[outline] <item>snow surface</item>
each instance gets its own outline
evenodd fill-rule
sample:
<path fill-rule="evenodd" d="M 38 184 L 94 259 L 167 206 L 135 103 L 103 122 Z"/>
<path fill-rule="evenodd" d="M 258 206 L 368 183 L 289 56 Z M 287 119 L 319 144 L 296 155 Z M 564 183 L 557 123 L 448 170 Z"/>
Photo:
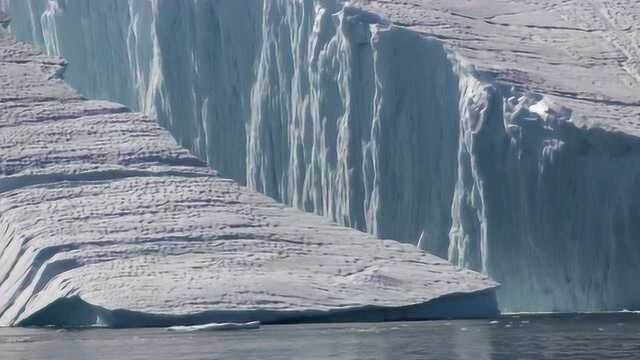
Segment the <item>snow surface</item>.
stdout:
<path fill-rule="evenodd" d="M 335 224 L 324 218 L 292 209 L 221 177 L 175 142 L 153 119 L 111 102 L 87 100 L 61 81 L 65 61 L 42 55 L 29 45 L 18 43 L 0 32 L 0 325 L 56 325 L 159 326 L 200 324 L 218 321 L 299 321 L 304 319 L 343 320 L 372 320 L 491 315 L 496 311 L 493 290 L 496 284 L 478 273 L 457 269 L 444 260 L 423 252 L 410 245 L 384 240 Z"/>
<path fill-rule="evenodd" d="M 638 27 L 639 8 L 633 0 L 571 1 L 533 0 L 380 0 L 344 2 L 336 0 L 275 0 L 249 1 L 157 0 L 67 1 L 10 0 L 8 7 L 15 19 L 11 29 L 22 39 L 33 41 L 54 55 L 63 55 L 71 62 L 65 78 L 83 93 L 95 98 L 115 100 L 159 119 L 178 141 L 223 174 L 286 203 L 385 238 L 398 239 L 420 246 L 459 265 L 484 272 L 502 283 L 497 299 L 504 311 L 593 311 L 635 309 L 640 305 L 640 289 L 635 285 L 640 272 L 640 179 Z"/>

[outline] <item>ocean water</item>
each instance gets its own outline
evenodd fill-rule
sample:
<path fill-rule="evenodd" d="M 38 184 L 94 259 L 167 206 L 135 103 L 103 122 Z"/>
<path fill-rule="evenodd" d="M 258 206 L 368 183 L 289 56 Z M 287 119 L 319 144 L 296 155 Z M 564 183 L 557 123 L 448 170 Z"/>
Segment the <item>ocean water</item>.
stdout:
<path fill-rule="evenodd" d="M 134 359 L 181 360 L 220 359 L 231 360 L 264 359 L 268 360 L 281 359 L 473 359 L 640 359 L 640 316 L 632 314 L 615 315 L 517 316 L 504 317 L 496 320 L 448 321 L 387 323 L 280 325 L 264 326 L 257 330 L 199 333 L 175 333 L 162 329 L 110 330 L 106 329 L 73 330 L 0 328 L 0 360 L 51 360 Z"/>

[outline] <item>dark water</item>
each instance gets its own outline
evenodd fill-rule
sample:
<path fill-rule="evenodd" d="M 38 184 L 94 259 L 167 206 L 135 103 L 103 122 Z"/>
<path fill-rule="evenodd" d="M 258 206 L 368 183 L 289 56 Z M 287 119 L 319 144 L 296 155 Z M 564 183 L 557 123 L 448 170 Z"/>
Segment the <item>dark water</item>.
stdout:
<path fill-rule="evenodd" d="M 497 323 L 486 320 L 476 321 L 452 321 L 364 324 L 336 324 L 265 326 L 258 330 L 206 333 L 172 333 L 162 329 L 112 330 L 85 330 L 79 331 L 35 329 L 0 329 L 0 360 L 22 359 L 30 360 L 155 359 L 163 360 L 226 359 L 339 359 L 578 359 L 640 359 L 640 316 L 630 315 L 543 317 L 512 317 L 499 319 Z"/>

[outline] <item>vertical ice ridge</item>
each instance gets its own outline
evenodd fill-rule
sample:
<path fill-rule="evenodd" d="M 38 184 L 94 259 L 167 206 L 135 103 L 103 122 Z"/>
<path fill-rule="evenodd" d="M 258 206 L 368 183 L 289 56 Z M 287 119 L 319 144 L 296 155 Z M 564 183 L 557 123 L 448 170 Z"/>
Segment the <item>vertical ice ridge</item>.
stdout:
<path fill-rule="evenodd" d="M 412 32 L 390 27 L 377 16 L 349 7 L 342 8 L 330 3 L 323 7 L 311 2 L 285 1 L 268 2 L 263 21 L 263 48 L 257 64 L 257 79 L 252 91 L 252 107 L 248 130 L 248 168 L 247 179 L 249 186 L 298 207 L 326 215 L 345 224 L 386 237 L 414 241 L 428 227 L 430 250 L 445 254 L 450 221 L 449 207 L 453 191 L 458 128 L 457 79 L 441 46 Z"/>

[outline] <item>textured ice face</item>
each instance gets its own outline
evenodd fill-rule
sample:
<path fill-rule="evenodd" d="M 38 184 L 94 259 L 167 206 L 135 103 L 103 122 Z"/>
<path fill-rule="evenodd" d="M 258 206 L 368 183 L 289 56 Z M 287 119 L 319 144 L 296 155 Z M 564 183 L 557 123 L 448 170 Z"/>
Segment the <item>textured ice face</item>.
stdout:
<path fill-rule="evenodd" d="M 640 296 L 634 285 L 638 260 L 638 157 L 637 122 L 638 116 L 635 7 L 632 1 L 573 2 L 500 0 L 460 1 L 359 1 L 344 9 L 339 1 L 263 0 L 261 6 L 241 1 L 67 1 L 66 11 L 42 17 L 42 2 L 14 0 L 11 5 L 19 20 L 14 29 L 21 37 L 39 42 L 53 54 L 62 54 L 71 61 L 67 79 L 85 93 L 95 97 L 115 99 L 158 118 L 186 146 L 224 174 L 287 203 L 377 235 L 414 243 L 420 236 L 422 247 L 462 266 L 483 271 L 505 284 L 498 296 L 504 311 L 567 311 L 612 310 L 636 307 Z"/>

